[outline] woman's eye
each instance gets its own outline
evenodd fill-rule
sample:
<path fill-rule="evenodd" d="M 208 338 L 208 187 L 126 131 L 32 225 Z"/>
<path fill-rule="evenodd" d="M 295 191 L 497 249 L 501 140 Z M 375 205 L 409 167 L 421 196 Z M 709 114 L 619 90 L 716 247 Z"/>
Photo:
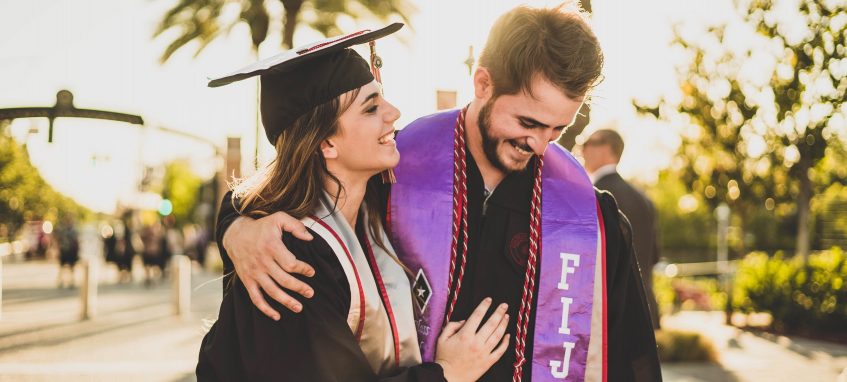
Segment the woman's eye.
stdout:
<path fill-rule="evenodd" d="M 374 105 L 366 109 L 366 114 L 367 113 L 371 114 L 376 112 L 378 108 L 378 106 L 376 105 Z"/>

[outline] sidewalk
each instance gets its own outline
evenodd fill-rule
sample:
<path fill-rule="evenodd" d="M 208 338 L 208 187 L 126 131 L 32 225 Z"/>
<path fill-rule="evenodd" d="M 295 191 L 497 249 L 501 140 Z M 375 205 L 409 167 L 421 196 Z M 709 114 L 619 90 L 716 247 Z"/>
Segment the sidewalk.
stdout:
<path fill-rule="evenodd" d="M 724 325 L 724 316 L 722 312 L 682 312 L 675 315 L 663 318 L 662 324 L 664 329 L 674 329 L 700 333 L 712 340 L 719 354 L 719 364 L 697 363 L 686 363 L 666 364 L 662 366 L 664 380 L 674 382 L 725 381 L 830 381 L 847 382 L 847 346 L 811 340 L 744 331 L 734 327 Z"/>
<path fill-rule="evenodd" d="M 191 317 L 182 319 L 172 314 L 170 281 L 166 281 L 147 288 L 139 280 L 130 284 L 115 284 L 116 276 L 114 269 L 104 265 L 101 271 L 97 316 L 93 320 L 79 321 L 80 307 L 79 289 L 56 289 L 58 267 L 52 262 L 4 263 L 2 318 L 0 322 L 0 381 L 143 381 L 193 381 L 198 349 L 209 320 L 216 317 L 221 295 L 220 280 L 215 280 L 212 274 L 195 268 L 192 276 Z M 77 280 L 81 280 L 81 270 L 77 268 Z"/>
<path fill-rule="evenodd" d="M 101 275 L 97 318 L 87 321 L 79 321 L 80 306 L 79 289 L 56 289 L 57 265 L 45 262 L 3 264 L 3 302 L 0 323 L 0 381 L 160 381 L 183 382 L 194 381 L 194 368 L 200 342 L 210 321 L 216 317 L 221 295 L 221 281 L 210 273 L 195 268 L 192 278 L 192 317 L 183 319 L 172 315 L 170 283 L 166 282 L 147 288 L 140 282 L 116 285 L 114 269 L 104 266 Z M 829 381 L 847 382 L 847 374 L 839 379 L 838 375 L 847 368 L 847 346 L 802 339 L 747 332 L 723 325 L 723 314 L 719 312 L 683 312 L 663 319 L 664 328 L 697 332 L 711 338 L 719 353 L 720 364 L 665 364 L 662 368 L 665 381 L 677 382 L 726 381 Z"/>

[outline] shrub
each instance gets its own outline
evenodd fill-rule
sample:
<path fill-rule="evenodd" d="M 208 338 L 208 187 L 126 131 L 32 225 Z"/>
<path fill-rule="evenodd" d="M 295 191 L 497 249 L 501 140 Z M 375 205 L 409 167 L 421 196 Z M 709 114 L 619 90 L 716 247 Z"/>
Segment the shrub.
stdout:
<path fill-rule="evenodd" d="M 680 310 L 723 310 L 726 303 L 726 293 L 721 291 L 719 281 L 713 277 L 691 277 L 671 278 L 657 274 L 654 278 L 654 291 L 661 314 L 670 314 Z"/>
<path fill-rule="evenodd" d="M 751 253 L 741 261 L 736 275 L 733 296 L 733 304 L 736 309 L 745 312 L 769 312 L 773 317 L 774 330 L 797 332 L 847 332 L 847 288 L 844 283 L 847 279 L 847 257 L 843 251 L 837 248 L 810 255 L 806 263 L 800 258 L 785 259 L 782 253 L 778 252 L 772 257 L 760 252 Z"/>
<path fill-rule="evenodd" d="M 697 333 L 671 330 L 658 330 L 656 334 L 659 358 L 661 362 L 716 362 L 716 351 L 712 342 L 708 339 Z"/>

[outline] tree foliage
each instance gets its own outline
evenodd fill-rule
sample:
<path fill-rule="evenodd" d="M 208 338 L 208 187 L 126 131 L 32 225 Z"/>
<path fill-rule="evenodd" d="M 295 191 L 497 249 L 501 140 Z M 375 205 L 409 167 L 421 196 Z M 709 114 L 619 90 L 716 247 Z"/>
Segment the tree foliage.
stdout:
<path fill-rule="evenodd" d="M 195 222 L 194 216 L 198 203 L 198 199 L 203 180 L 192 171 L 188 163 L 184 161 L 175 161 L 165 165 L 165 173 L 163 181 L 163 189 L 162 194 L 163 198 L 169 199 L 173 205 L 173 215 L 177 226 L 182 226 L 191 222 Z"/>
<path fill-rule="evenodd" d="M 161 57 L 161 62 L 165 62 L 178 50 L 194 41 L 198 43 L 195 56 L 221 35 L 230 32 L 234 26 L 244 22 L 249 27 L 254 52 L 258 52 L 259 45 L 267 39 L 270 30 L 277 29 L 275 23 L 279 24 L 279 29 L 282 33 L 282 44 L 284 48 L 292 48 L 294 33 L 298 25 L 304 24 L 326 36 L 342 33 L 337 23 L 340 16 L 348 16 L 354 19 L 370 18 L 384 21 L 396 15 L 407 23 L 415 8 L 406 0 L 277 0 L 282 6 L 282 15 L 271 14 L 274 5 L 272 0 L 179 0 L 163 17 L 155 31 L 154 37 L 158 37 L 168 31 L 174 30 L 178 32 L 165 49 Z M 228 17 L 227 7 L 238 8 L 237 17 Z"/>
<path fill-rule="evenodd" d="M 35 220 L 46 220 L 57 221 L 62 215 L 69 214 L 79 218 L 85 218 L 89 215 L 90 211 L 58 192 L 48 185 L 31 163 L 26 149 L 19 144 L 11 137 L 4 133 L 3 122 L 0 120 L 0 241 L 5 241 L 13 238 L 26 221 Z"/>
<path fill-rule="evenodd" d="M 798 0 L 796 9 L 786 9 L 792 3 L 770 0 L 750 0 L 735 2 L 741 21 L 710 27 L 702 36 L 692 37 L 677 28 L 674 44 L 688 57 L 678 74 L 681 98 L 666 97 L 656 105 L 635 104 L 639 111 L 683 127 L 682 142 L 672 170 L 691 192 L 713 208 L 727 202 L 744 227 L 749 226 L 755 215 L 766 209 L 782 216 L 796 216 L 797 251 L 802 254 L 809 252 L 810 206 L 813 195 L 821 192 L 833 182 L 845 182 L 844 171 L 835 169 L 826 160 L 841 156 L 847 134 L 847 108 L 844 103 L 847 91 L 847 6 L 844 2 L 820 0 Z M 740 41 L 750 41 L 740 47 Z"/>

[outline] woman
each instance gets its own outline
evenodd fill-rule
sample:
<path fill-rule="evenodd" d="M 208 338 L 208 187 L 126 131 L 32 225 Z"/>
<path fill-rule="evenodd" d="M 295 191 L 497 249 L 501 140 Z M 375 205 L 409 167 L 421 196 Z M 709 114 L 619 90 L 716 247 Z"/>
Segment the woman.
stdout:
<path fill-rule="evenodd" d="M 308 242 L 287 235 L 282 238 L 288 248 L 317 271 L 309 281 L 315 292 L 298 314 L 285 314 L 276 322 L 255 308 L 244 285 L 234 276 L 223 299 L 218 319 L 203 340 L 197 371 L 198 380 L 389 381 L 470 381 L 478 379 L 505 351 L 509 339 L 505 332 L 509 317 L 503 304 L 486 321 L 482 321 L 492 302 L 484 301 L 466 322 L 448 323 L 439 339 L 436 362 L 422 364 L 413 315 L 409 281 L 383 229 L 375 195 L 380 173 L 397 165 L 400 157 L 394 142 L 394 123 L 399 117 L 399 110 L 382 98 L 381 87 L 372 74 L 370 65 L 348 46 L 378 39 L 401 28 L 399 23 L 374 32 L 361 32 L 328 40 L 269 59 L 209 83 L 212 87 L 256 75 L 261 75 L 261 111 L 266 133 L 278 153 L 268 171 L 237 186 L 234 196 L 241 214 L 256 217 L 283 211 L 302 219 L 315 239 Z"/>

